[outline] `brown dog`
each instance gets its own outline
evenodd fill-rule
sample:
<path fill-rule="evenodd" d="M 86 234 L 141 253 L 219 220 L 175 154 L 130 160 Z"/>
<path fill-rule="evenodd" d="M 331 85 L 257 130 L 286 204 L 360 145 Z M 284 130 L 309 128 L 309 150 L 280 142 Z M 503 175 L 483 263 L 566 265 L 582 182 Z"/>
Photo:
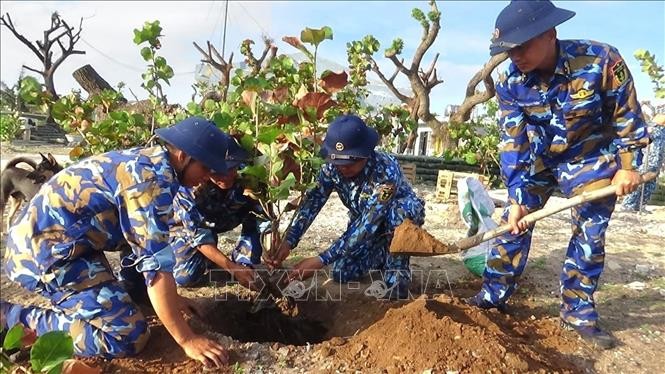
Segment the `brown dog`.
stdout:
<path fill-rule="evenodd" d="M 8 213 L 8 217 L 7 232 L 14 216 L 18 210 L 23 200 L 29 201 L 38 191 L 40 186 L 63 168 L 50 153 L 46 156 L 40 153 L 42 160 L 39 164 L 28 158 L 22 157 L 18 157 L 10 160 L 0 175 L 0 228 L 3 228 L 2 220 L 6 203 L 10 201 L 10 208 Z M 32 167 L 32 171 L 17 167 L 18 163 L 25 163 Z"/>

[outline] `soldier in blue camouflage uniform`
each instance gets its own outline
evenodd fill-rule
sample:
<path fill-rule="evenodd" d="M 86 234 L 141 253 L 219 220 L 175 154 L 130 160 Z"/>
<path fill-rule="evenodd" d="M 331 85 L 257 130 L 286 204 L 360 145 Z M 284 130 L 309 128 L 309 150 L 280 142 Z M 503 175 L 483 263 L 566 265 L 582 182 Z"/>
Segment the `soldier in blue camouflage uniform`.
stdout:
<path fill-rule="evenodd" d="M 506 74 L 500 76 L 496 89 L 501 115 L 502 140 L 500 161 L 503 180 L 508 188 L 509 202 L 502 219 L 513 227 L 512 232 L 498 238 L 489 254 L 481 292 L 467 301 L 480 307 L 504 309 L 506 301 L 516 289 L 516 283 L 525 268 L 533 230 L 520 219 L 529 212 L 541 208 L 557 187 L 567 196 L 612 184 L 617 187 L 617 194 L 622 195 L 635 189 L 641 180 L 636 168 L 641 164 L 640 149 L 648 144 L 648 136 L 630 73 L 618 51 L 610 45 L 584 40 L 557 40 L 555 26 L 574 16 L 574 12 L 558 8 L 548 1 L 513 1 L 498 16 L 491 49 L 492 56 L 507 51 L 512 62 Z M 613 347 L 614 342 L 611 336 L 599 328 L 593 295 L 603 268 L 605 232 L 616 202 L 615 196 L 586 203 L 572 209 L 573 231 L 560 278 L 562 301 L 560 314 L 563 327 L 575 330 L 584 338 L 603 348 Z"/>
<path fill-rule="evenodd" d="M 653 127 L 650 128 L 650 136 L 652 141 L 646 154 L 646 158 L 640 170 L 642 172 L 654 172 L 659 174 L 665 162 L 665 114 L 659 114 L 653 117 Z M 625 212 L 633 212 L 644 211 L 644 207 L 649 201 L 657 186 L 657 180 L 653 180 L 646 183 L 640 188 L 626 196 L 622 202 L 622 207 Z"/>
<path fill-rule="evenodd" d="M 206 271 L 211 267 L 215 267 L 227 270 L 233 275 L 234 280 L 248 287 L 254 279 L 254 272 L 251 267 L 261 262 L 262 246 L 258 220 L 262 215 L 262 210 L 258 202 L 244 195 L 244 186 L 237 181 L 237 170 L 247 158 L 247 154 L 235 141 L 231 139 L 226 160 L 228 171 L 222 174 L 214 174 L 210 180 L 195 190 L 181 187 L 174 202 L 174 223 L 171 227 L 172 244 L 175 254 L 174 276 L 177 284 L 183 286 L 190 286 L 201 282 Z M 231 260 L 217 249 L 217 234 L 232 230 L 242 224 L 240 236 L 231 254 Z"/>
<path fill-rule="evenodd" d="M 30 202 L 8 234 L 5 270 L 10 279 L 29 291 L 39 293 L 51 301 L 52 309 L 1 302 L 2 329 L 21 323 L 41 334 L 56 330 L 66 331 L 73 337 L 75 353 L 82 356 L 118 357 L 136 354 L 146 345 L 149 337 L 148 324 L 140 310 L 113 275 L 104 253 L 129 245 L 133 253 L 132 259 L 144 277 L 150 299 L 158 317 L 187 355 L 210 365 L 220 365 L 228 359 L 225 348 L 213 341 L 193 333 L 182 316 L 181 311 L 192 311 L 188 300 L 178 295 L 172 273 L 175 260 L 169 242 L 168 224 L 172 214 L 172 201 L 180 185 L 194 186 L 209 178 L 211 171 L 224 172 L 227 168 L 224 160 L 228 137 L 206 119 L 193 117 L 168 128 L 157 130 L 157 135 L 167 144 L 152 147 L 110 152 L 90 157 L 67 168 L 48 181 Z"/>
<path fill-rule="evenodd" d="M 316 186 L 308 192 L 298 211 L 297 216 L 282 245 L 273 259 L 272 266 L 279 266 L 297 244 L 326 202 L 331 192 L 336 191 L 343 204 L 349 209 L 350 221 L 343 235 L 318 256 L 305 259 L 295 265 L 289 275 L 289 279 L 306 278 L 325 266 L 331 264 L 333 279 L 338 282 L 356 281 L 372 270 L 383 270 L 383 280 L 389 292 L 384 296 L 388 298 L 403 298 L 407 296 L 411 275 L 409 267 L 409 256 L 389 254 L 388 250 L 395 228 L 407 218 L 421 226 L 424 222 L 424 201 L 418 198 L 403 175 L 397 161 L 389 155 L 374 150 L 379 138 L 375 130 L 368 127 L 359 117 L 352 115 L 342 115 L 330 124 L 324 142 L 322 152 L 327 161 L 319 172 Z"/>

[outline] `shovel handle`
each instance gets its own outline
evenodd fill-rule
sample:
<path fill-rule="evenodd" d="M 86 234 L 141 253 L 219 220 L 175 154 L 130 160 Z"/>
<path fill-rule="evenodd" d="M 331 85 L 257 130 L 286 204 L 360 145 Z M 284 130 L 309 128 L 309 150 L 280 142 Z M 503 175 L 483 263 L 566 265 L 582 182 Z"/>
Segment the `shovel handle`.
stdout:
<path fill-rule="evenodd" d="M 586 202 L 595 200 L 614 195 L 616 192 L 616 187 L 612 185 L 590 191 L 586 191 L 574 197 L 566 199 L 560 204 L 538 210 L 526 215 L 522 219 L 530 225 L 541 219 Z M 477 246 L 479 244 L 507 233 L 511 231 L 511 227 L 508 223 L 494 229 L 465 238 L 455 243 L 449 245 L 450 252 L 461 251 Z M 641 175 L 641 180 L 640 184 L 656 179 L 657 174 L 653 172 L 649 172 Z"/>

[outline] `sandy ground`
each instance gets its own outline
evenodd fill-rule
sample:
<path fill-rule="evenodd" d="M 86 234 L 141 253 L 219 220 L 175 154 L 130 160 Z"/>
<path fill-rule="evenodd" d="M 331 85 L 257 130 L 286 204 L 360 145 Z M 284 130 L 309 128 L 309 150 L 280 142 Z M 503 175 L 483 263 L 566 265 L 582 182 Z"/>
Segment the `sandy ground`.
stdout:
<path fill-rule="evenodd" d="M 665 361 L 665 254 L 662 249 L 665 229 L 665 207 L 647 206 L 649 214 L 615 213 L 607 233 L 605 270 L 601 278 L 600 287 L 595 296 L 602 323 L 620 342 L 616 348 L 606 351 L 599 351 L 586 346 L 581 341 L 571 362 L 576 362 L 580 372 L 616 373 L 644 373 L 661 372 Z M 543 320 L 555 321 L 558 315 L 559 289 L 558 279 L 570 233 L 569 212 L 565 211 L 540 221 L 537 225 L 527 268 L 520 282 L 521 287 L 511 300 L 512 309 L 534 311 L 539 321 Z M 217 336 L 235 352 L 235 363 L 228 372 L 302 372 L 335 371 L 328 363 L 333 362 L 315 346 L 293 347 L 278 344 L 241 342 L 219 335 Z M 438 292 L 456 297 L 469 296 L 478 289 L 479 281 L 464 268 L 458 254 L 428 258 L 413 258 L 411 267 L 416 273 L 429 274 L 434 271 L 441 282 Z M 346 211 L 337 197 L 333 195 L 294 253 L 295 258 L 313 255 L 325 249 L 343 232 L 347 220 Z M 456 201 L 438 202 L 433 200 L 433 186 L 417 185 L 416 190 L 427 202 L 427 217 L 425 227 L 431 234 L 445 242 L 462 238 L 467 230 L 458 215 Z M 2 274 L 2 299 L 14 301 L 40 303 L 40 298 L 27 295 L 14 285 Z M 159 358 L 152 357 L 153 362 L 174 362 L 173 372 L 200 372 L 200 368 L 184 358 L 176 349 L 172 356 L 161 354 Z M 209 287 L 182 290 L 183 294 L 203 301 L 212 299 L 220 290 Z M 230 249 L 238 235 L 238 231 L 224 234 L 220 241 L 222 250 Z M 382 315 L 377 315 L 358 325 L 356 333 L 342 332 L 353 336 L 369 326 Z M 373 313 L 383 313 L 394 306 L 372 307 Z M 14 155 L 3 146 L 2 161 Z M 353 304 L 357 316 L 363 314 L 363 307 L 357 303 Z M 559 198 L 552 198 L 548 204 L 556 204 Z M 164 332 L 157 330 L 156 335 L 164 337 Z M 360 291 L 370 284 L 360 284 Z M 497 208 L 495 219 L 501 214 Z M 337 370 L 345 371 L 341 365 Z"/>

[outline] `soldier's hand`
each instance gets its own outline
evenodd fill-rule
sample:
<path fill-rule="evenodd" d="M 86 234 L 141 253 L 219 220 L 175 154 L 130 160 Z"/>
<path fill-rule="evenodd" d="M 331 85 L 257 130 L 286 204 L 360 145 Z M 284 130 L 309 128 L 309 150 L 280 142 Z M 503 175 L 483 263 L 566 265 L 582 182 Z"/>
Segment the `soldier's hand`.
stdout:
<path fill-rule="evenodd" d="M 324 265 L 318 256 L 307 258 L 299 262 L 289 271 L 288 276 L 288 281 L 301 280 L 308 279 L 318 270 L 324 267 Z"/>
<path fill-rule="evenodd" d="M 231 262 L 230 261 L 227 270 L 233 275 L 234 279 L 247 288 L 251 289 L 256 278 L 255 277 L 256 273 L 254 269 L 238 264 Z"/>
<path fill-rule="evenodd" d="M 632 170 L 622 170 L 617 171 L 612 180 L 611 184 L 615 186 L 617 195 L 622 196 L 631 193 L 637 189 L 641 182 L 641 177 L 638 171 Z"/>
<path fill-rule="evenodd" d="M 289 255 L 292 249 L 288 242 L 284 239 L 279 246 L 277 251 L 273 254 L 271 258 L 266 259 L 266 263 L 270 269 L 273 269 L 281 267 L 282 263 Z"/>
<path fill-rule="evenodd" d="M 513 235 L 517 235 L 521 232 L 528 230 L 528 225 L 525 221 L 521 221 L 523 217 L 528 214 L 527 206 L 512 204 L 509 209 L 508 223 L 510 224 L 511 228 L 511 232 Z"/>
<path fill-rule="evenodd" d="M 200 335 L 196 335 L 180 344 L 188 357 L 200 361 L 208 368 L 218 368 L 227 364 L 229 359 L 228 352 L 222 345 L 212 340 Z"/>

